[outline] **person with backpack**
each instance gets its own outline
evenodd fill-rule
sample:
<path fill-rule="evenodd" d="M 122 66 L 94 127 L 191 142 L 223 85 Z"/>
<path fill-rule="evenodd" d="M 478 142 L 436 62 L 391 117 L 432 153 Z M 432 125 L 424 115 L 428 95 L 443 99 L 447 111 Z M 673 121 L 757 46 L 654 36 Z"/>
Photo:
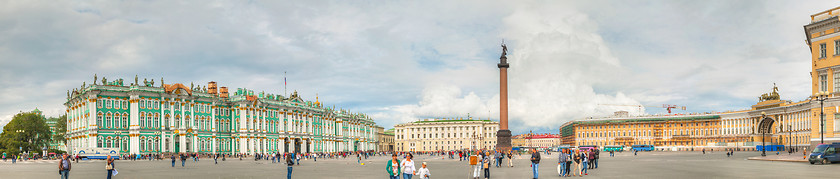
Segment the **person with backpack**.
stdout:
<path fill-rule="evenodd" d="M 588 151 L 585 151 L 581 152 L 581 166 L 582 164 L 581 171 L 582 169 L 581 173 L 584 175 L 588 175 L 588 168 L 589 158 Z"/>
<path fill-rule="evenodd" d="M 595 152 L 592 150 L 591 149 L 587 155 L 588 159 L 587 162 L 588 160 L 588 169 L 593 169 L 594 165 L 593 165 L 595 158 Z"/>

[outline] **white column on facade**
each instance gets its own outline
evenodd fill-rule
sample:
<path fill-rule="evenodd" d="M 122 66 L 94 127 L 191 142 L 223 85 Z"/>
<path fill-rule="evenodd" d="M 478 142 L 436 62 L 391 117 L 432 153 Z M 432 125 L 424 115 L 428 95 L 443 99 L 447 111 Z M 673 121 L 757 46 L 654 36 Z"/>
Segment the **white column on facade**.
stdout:
<path fill-rule="evenodd" d="M 179 149 L 177 149 L 181 152 L 189 152 L 186 150 L 187 146 L 187 142 L 186 144 L 187 139 L 186 132 L 186 119 L 185 121 L 186 117 L 187 119 L 185 106 L 188 106 L 185 100 L 176 103 L 176 104 L 180 110 L 180 117 L 177 121 L 179 125 L 178 130 L 179 128 Z"/>
<path fill-rule="evenodd" d="M 95 95 L 92 95 L 88 98 L 92 99 L 92 105 L 89 106 L 90 110 L 91 111 L 85 121 L 84 119 L 82 123 L 84 126 L 79 129 L 84 131 L 80 132 L 80 133 L 83 137 L 79 138 L 82 139 L 83 147 L 93 147 L 96 145 L 95 140 L 90 140 L 92 136 L 86 134 L 87 132 L 86 131 L 94 132 L 96 128 L 96 119 L 98 111 L 97 105 L 98 99 L 99 97 Z"/>
<path fill-rule="evenodd" d="M 215 103 L 211 103 L 210 111 L 211 115 L 211 130 L 212 134 L 211 141 L 211 150 L 213 154 L 216 154 L 217 152 L 217 147 L 218 143 L 217 136 L 217 123 L 216 114 L 218 109 L 217 108 L 215 105 Z"/>
<path fill-rule="evenodd" d="M 138 102 L 140 99 L 138 94 L 130 94 L 129 111 L 130 115 L 129 130 L 130 139 L 129 144 L 130 144 L 129 153 L 135 154 L 140 152 L 139 143 L 139 106 Z"/>
<path fill-rule="evenodd" d="M 247 151 L 248 143 L 248 138 L 244 138 L 248 135 L 245 134 L 249 131 L 247 131 L 247 121 L 246 114 L 247 112 L 244 106 L 244 105 L 241 104 L 237 106 L 239 111 L 239 117 L 238 115 L 239 121 L 239 129 L 236 129 L 236 131 L 239 131 L 239 135 L 241 136 L 239 142 L 239 153 L 244 153 Z M 238 116 L 234 116 L 235 119 Z"/>

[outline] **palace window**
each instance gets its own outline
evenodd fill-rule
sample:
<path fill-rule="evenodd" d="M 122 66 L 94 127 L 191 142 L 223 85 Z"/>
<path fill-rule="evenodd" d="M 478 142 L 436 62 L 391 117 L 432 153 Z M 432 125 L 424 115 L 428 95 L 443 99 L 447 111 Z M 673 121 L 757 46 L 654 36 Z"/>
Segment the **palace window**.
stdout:
<path fill-rule="evenodd" d="M 110 113 L 109 112 L 106 116 L 106 118 L 104 128 L 111 128 L 112 126 L 112 117 Z"/>
<path fill-rule="evenodd" d="M 101 127 L 102 125 L 102 116 L 103 118 L 102 114 L 103 115 L 102 113 L 98 113 L 97 116 L 97 126 Z"/>
<path fill-rule="evenodd" d="M 819 45 L 820 50 L 819 52 L 820 56 L 818 57 L 821 59 L 826 58 L 826 44 L 824 43 L 820 44 Z"/>
<path fill-rule="evenodd" d="M 154 121 L 152 126 L 155 128 L 158 128 L 160 125 L 160 115 L 159 113 L 155 113 Z"/>
<path fill-rule="evenodd" d="M 840 71 L 834 73 L 834 92 L 840 92 Z"/>
<path fill-rule="evenodd" d="M 828 91 L 827 88 L 827 74 L 820 74 L 819 77 L 819 85 L 820 91 Z"/>
<path fill-rule="evenodd" d="M 97 101 L 97 108 L 102 108 L 103 106 L 103 99 L 102 101 L 101 99 Z"/>
<path fill-rule="evenodd" d="M 122 116 L 122 124 L 121 122 L 122 128 L 127 129 L 128 127 L 128 114 L 126 113 L 125 112 Z"/>
<path fill-rule="evenodd" d="M 840 40 L 836 40 L 834 41 L 835 45 L 835 51 L 834 55 L 840 55 Z"/>

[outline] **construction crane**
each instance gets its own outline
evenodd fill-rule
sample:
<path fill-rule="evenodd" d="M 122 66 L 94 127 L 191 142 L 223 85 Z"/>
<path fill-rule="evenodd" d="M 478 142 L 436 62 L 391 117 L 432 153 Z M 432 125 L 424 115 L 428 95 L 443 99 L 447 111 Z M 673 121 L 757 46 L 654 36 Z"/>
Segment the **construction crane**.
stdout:
<path fill-rule="evenodd" d="M 641 115 L 643 107 L 663 108 L 665 108 L 668 112 L 669 114 L 672 113 L 672 109 L 677 109 L 686 110 L 686 107 L 684 106 L 673 105 L 667 104 L 662 104 L 662 106 L 657 106 L 643 105 L 639 105 L 621 104 L 600 104 L 598 105 L 613 106 L 629 106 L 638 107 L 639 111 L 640 116 Z"/>

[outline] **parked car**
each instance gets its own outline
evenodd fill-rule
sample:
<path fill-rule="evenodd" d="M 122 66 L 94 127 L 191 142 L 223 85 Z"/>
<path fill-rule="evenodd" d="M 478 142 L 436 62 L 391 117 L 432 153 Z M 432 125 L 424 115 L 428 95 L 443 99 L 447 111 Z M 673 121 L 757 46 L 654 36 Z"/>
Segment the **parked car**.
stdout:
<path fill-rule="evenodd" d="M 838 154 L 840 147 L 840 143 L 833 143 L 831 144 L 821 144 L 816 147 L 810 154 L 808 159 L 811 164 L 819 163 L 820 164 L 829 164 L 833 162 L 840 162 L 840 154 Z"/>

